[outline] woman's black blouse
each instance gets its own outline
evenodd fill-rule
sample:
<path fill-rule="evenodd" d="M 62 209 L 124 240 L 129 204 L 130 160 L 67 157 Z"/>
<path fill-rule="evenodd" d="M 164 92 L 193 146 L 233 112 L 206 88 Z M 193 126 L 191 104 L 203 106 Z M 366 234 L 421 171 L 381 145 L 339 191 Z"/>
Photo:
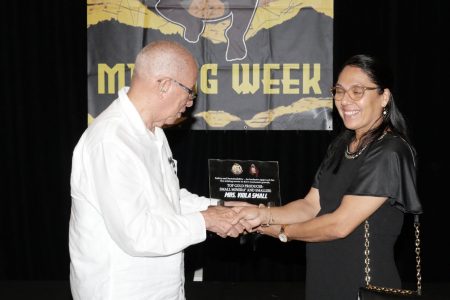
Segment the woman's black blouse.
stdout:
<path fill-rule="evenodd" d="M 370 234 L 371 284 L 389 287 L 401 287 L 401 281 L 394 260 L 394 244 L 401 230 L 404 212 L 421 213 L 422 211 L 416 188 L 416 172 L 414 152 L 404 140 L 391 134 L 386 134 L 382 139 L 374 142 L 358 157 L 354 159 L 348 159 L 344 157 L 345 143 L 341 145 L 334 145 L 335 152 L 330 151 L 317 172 L 312 186 L 319 189 L 321 209 L 319 215 L 330 213 L 338 208 L 344 195 L 363 195 L 388 197 L 388 200 L 369 218 Z M 350 235 L 342 239 L 325 242 L 312 242 L 307 244 L 307 253 L 306 299 L 314 300 L 327 299 L 356 299 L 359 286 L 364 286 L 364 224 L 360 224 Z"/>

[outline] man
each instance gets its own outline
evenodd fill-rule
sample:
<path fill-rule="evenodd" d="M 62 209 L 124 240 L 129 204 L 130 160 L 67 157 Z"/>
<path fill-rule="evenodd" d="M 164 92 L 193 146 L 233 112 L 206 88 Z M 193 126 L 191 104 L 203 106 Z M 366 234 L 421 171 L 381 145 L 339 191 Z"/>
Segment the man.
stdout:
<path fill-rule="evenodd" d="M 73 155 L 71 182 L 72 208 L 69 233 L 69 244 L 71 261 L 70 278 L 73 299 L 119 299 L 123 300 L 144 299 L 184 299 L 184 282 L 183 249 L 206 239 L 206 229 L 217 233 L 222 237 L 239 235 L 243 230 L 242 224 L 234 227 L 229 224 L 235 213 L 227 207 L 210 207 L 210 200 L 190 193 L 184 189 L 180 190 L 177 175 L 177 166 L 161 126 L 175 122 L 185 110 L 193 104 L 194 94 L 192 90 L 197 78 L 197 66 L 194 58 L 185 48 L 173 42 L 157 41 L 149 44 L 138 54 L 130 87 L 119 90 L 119 96 L 89 127 L 78 142 Z"/>

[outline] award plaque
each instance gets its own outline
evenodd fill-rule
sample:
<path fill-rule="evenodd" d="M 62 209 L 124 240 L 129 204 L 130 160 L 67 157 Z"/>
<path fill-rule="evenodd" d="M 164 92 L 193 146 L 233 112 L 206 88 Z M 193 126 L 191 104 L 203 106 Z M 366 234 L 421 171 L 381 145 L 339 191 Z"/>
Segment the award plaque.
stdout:
<path fill-rule="evenodd" d="M 209 183 L 210 197 L 218 199 L 222 201 L 242 201 L 254 204 L 263 204 L 267 206 L 277 206 L 281 205 L 279 174 L 278 161 L 235 160 L 209 159 Z"/>

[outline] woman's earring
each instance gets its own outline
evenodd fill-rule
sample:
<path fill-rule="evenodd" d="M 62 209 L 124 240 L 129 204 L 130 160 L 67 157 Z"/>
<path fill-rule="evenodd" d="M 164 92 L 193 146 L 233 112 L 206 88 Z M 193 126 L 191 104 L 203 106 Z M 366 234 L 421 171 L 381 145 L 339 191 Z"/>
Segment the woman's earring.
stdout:
<path fill-rule="evenodd" d="M 386 107 L 383 107 L 383 112 L 382 113 L 384 118 L 387 114 L 387 110 Z"/>
<path fill-rule="evenodd" d="M 166 93 L 166 89 L 165 89 L 161 87 L 160 90 L 160 92 L 165 93 Z"/>

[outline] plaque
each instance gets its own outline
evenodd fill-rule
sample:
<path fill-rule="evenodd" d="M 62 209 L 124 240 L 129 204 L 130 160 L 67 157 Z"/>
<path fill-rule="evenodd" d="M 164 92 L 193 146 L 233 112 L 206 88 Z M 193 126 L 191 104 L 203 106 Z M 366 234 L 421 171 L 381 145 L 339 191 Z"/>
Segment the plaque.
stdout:
<path fill-rule="evenodd" d="M 281 205 L 278 161 L 235 160 L 213 159 L 209 159 L 209 189 L 211 198 L 216 198 L 222 201 L 242 201 L 258 205 L 262 203 L 267 206 L 277 206 Z"/>

